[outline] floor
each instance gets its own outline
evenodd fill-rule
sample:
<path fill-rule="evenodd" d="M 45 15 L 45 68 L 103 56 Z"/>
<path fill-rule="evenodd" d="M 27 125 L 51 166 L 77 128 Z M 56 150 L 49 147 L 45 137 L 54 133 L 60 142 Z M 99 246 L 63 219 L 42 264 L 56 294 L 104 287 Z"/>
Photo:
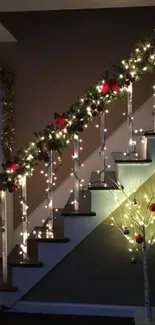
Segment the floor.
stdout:
<path fill-rule="evenodd" d="M 68 325 L 69 324 L 72 324 L 77 325 L 75 324 L 84 325 L 101 325 L 99 324 L 106 325 L 111 325 L 115 324 L 124 325 L 133 325 L 134 323 L 133 319 L 123 318 L 103 317 L 97 317 L 77 316 L 56 316 L 52 315 L 34 314 L 28 314 L 8 313 L 1 313 L 0 316 L 0 322 L 2 322 L 2 324 L 9 325 L 14 325 L 16 321 L 17 322 L 21 322 L 22 324 L 23 325 L 27 325 L 27 321 L 31 325 L 31 322 L 37 322 L 37 325 L 40 325 L 44 323 L 42 322 L 46 322 L 46 324 L 50 323 L 51 325 L 51 321 L 58 321 L 62 322 L 66 321 Z"/>

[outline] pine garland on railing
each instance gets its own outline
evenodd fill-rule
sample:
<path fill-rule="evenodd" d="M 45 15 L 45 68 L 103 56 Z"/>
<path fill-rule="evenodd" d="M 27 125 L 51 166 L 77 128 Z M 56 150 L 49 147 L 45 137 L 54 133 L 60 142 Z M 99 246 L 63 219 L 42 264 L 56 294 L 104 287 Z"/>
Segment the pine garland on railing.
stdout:
<path fill-rule="evenodd" d="M 54 116 L 55 122 L 48 125 L 41 131 L 35 134 L 37 138 L 35 142 L 29 142 L 24 148 L 17 151 L 16 155 L 12 161 L 6 160 L 3 165 L 4 171 L 0 176 L 0 188 L 4 190 L 8 189 L 11 193 L 12 192 L 20 187 L 20 180 L 23 175 L 29 176 L 33 175 L 34 170 L 39 161 L 43 160 L 48 163 L 49 159 L 48 154 L 50 150 L 54 151 L 61 155 L 69 142 L 72 140 L 75 133 L 79 133 L 83 131 L 86 125 L 92 121 L 92 117 L 95 116 L 106 109 L 105 104 L 112 102 L 125 95 L 129 85 L 134 82 L 140 79 L 143 74 L 147 72 L 153 72 L 155 68 L 155 33 L 148 41 L 138 43 L 135 49 L 131 54 L 131 56 L 128 60 L 124 60 L 113 66 L 111 73 L 107 71 L 101 76 L 99 80 L 94 86 L 90 87 L 83 97 L 77 99 L 75 103 L 71 106 L 67 112 L 60 115 L 56 113 Z"/>

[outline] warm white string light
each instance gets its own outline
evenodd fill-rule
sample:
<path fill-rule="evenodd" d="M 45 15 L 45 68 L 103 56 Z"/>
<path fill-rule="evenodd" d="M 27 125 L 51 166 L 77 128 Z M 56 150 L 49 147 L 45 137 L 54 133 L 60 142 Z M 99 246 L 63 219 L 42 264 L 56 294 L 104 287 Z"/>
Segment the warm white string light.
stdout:
<path fill-rule="evenodd" d="M 28 242 L 27 241 L 29 236 L 28 229 L 28 225 L 27 208 L 28 210 L 27 201 L 27 181 L 26 176 L 23 176 L 21 179 L 21 189 L 22 191 L 21 202 L 20 202 L 22 206 L 22 218 L 23 232 L 21 233 L 22 237 L 22 244 L 20 246 L 22 250 L 21 253 L 23 255 L 23 259 L 25 260 L 28 259 L 28 255 L 27 246 Z"/>
<path fill-rule="evenodd" d="M 42 238 L 43 232 L 47 239 L 48 238 L 54 237 L 54 220 L 56 217 L 54 216 L 54 212 L 58 212 L 59 211 L 56 207 L 55 210 L 53 206 L 52 207 L 53 201 L 54 187 L 56 186 L 56 182 L 57 178 L 56 174 L 56 170 L 60 167 L 61 163 L 61 158 L 62 157 L 58 156 L 58 166 L 57 163 L 53 158 L 53 157 L 49 156 L 49 160 L 48 164 L 46 161 L 45 166 L 46 169 L 47 167 L 47 172 L 42 169 L 40 172 L 40 174 L 45 176 L 48 187 L 45 189 L 46 193 L 45 197 L 47 201 L 44 208 L 48 210 L 48 221 L 46 225 L 46 231 L 42 230 L 36 231 L 36 230 L 32 233 L 38 238 Z M 44 224 L 46 220 L 44 219 L 42 219 L 42 223 Z M 51 170 L 50 164 L 52 161 L 52 168 Z M 50 200 L 52 200 L 52 204 L 51 205 Z M 51 188 L 52 188 L 52 192 L 51 193 Z M 57 167 L 53 167 L 57 165 Z M 51 215 L 51 211 L 52 209 L 52 213 Z M 52 181 L 52 182 L 50 181 L 51 179 Z M 52 183 L 52 187 L 51 186 Z"/>

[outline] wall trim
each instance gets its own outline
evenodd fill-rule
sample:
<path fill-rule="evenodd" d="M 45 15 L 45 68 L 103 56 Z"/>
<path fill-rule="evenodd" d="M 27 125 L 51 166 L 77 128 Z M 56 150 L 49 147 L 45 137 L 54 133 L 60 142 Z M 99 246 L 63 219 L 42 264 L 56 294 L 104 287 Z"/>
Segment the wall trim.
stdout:
<path fill-rule="evenodd" d="M 142 306 L 129 306 L 107 305 L 84 304 L 72 303 L 66 303 L 46 302 L 24 301 L 19 301 L 14 307 L 14 308 L 9 310 L 10 312 L 33 313 L 55 314 L 55 315 L 59 314 L 60 315 L 74 315 L 97 316 L 101 316 L 122 317 L 143 317 L 144 313 L 144 307 Z M 153 315 L 155 315 L 155 307 L 152 308 Z"/>

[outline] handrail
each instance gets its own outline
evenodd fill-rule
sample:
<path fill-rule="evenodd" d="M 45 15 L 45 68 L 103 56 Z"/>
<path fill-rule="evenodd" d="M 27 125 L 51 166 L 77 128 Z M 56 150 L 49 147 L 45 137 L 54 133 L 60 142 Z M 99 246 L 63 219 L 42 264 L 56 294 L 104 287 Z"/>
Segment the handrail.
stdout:
<path fill-rule="evenodd" d="M 56 122 L 48 125 L 40 132 L 35 134 L 37 138 L 35 142 L 30 142 L 26 144 L 24 148 L 17 151 L 16 155 L 11 161 L 7 161 L 3 164 L 4 172 L 0 174 L 0 190 L 5 190 L 7 189 L 12 192 L 20 187 L 20 181 L 23 176 L 29 176 L 33 175 L 34 170 L 39 161 L 48 159 L 48 154 L 49 150 L 56 151 L 60 156 L 70 141 L 73 140 L 74 134 L 78 134 L 83 131 L 85 126 L 92 121 L 93 116 L 95 116 L 100 112 L 105 111 L 105 104 L 109 103 L 125 95 L 130 84 L 139 80 L 144 73 L 153 71 L 155 67 L 155 33 L 153 36 L 148 40 L 144 42 L 139 42 L 128 60 L 124 60 L 113 66 L 111 73 L 107 72 L 101 76 L 98 82 L 93 86 L 91 86 L 82 98 L 78 98 L 75 103 L 71 106 L 67 112 L 60 115 L 56 113 L 54 116 Z"/>

